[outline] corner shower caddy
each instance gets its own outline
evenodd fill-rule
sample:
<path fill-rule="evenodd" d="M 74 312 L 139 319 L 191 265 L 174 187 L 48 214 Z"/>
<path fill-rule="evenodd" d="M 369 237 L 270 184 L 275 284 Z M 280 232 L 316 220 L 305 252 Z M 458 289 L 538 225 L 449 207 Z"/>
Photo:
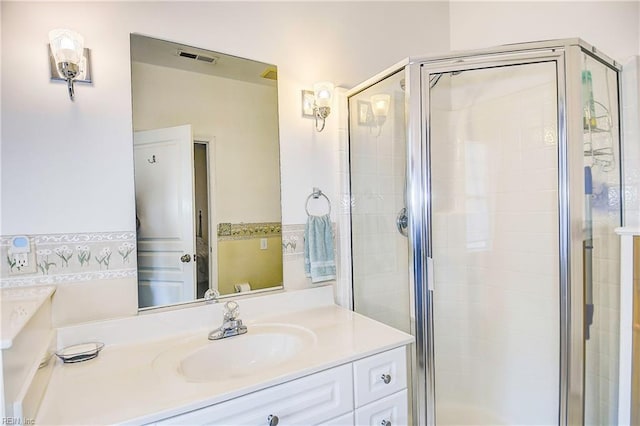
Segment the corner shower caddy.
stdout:
<path fill-rule="evenodd" d="M 584 157 L 590 159 L 592 167 L 599 167 L 604 172 L 609 172 L 615 170 L 616 162 L 614 144 L 613 125 L 612 116 L 610 110 L 603 103 L 594 100 L 595 110 L 595 115 L 592 116 L 589 108 L 584 108 Z"/>

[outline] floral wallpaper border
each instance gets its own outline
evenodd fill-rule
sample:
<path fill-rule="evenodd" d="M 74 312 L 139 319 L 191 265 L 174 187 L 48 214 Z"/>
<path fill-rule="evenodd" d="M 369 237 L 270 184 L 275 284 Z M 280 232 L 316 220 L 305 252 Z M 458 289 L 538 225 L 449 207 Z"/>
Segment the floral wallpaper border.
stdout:
<path fill-rule="evenodd" d="M 36 258 L 35 272 L 19 274 L 10 274 L 10 265 L 8 261 L 8 250 L 13 236 L 0 236 L 0 288 L 7 288 L 69 283 L 106 279 L 129 278 L 137 279 L 136 244 L 136 232 L 100 232 L 98 233 L 47 234 L 29 235 Z M 219 239 L 242 239 L 281 235 L 282 239 L 283 261 L 292 261 L 303 257 L 305 224 L 283 225 L 276 223 L 234 224 L 222 231 L 230 235 L 219 236 Z M 336 234 L 336 224 L 334 223 L 334 238 Z"/>
<path fill-rule="evenodd" d="M 219 223 L 217 229 L 218 240 L 235 240 L 257 238 L 262 237 L 279 236 L 282 232 L 282 224 L 279 222 L 264 222 L 262 223 Z"/>
<path fill-rule="evenodd" d="M 306 225 L 303 224 L 282 225 L 282 239 L 283 261 L 293 260 L 304 256 L 304 233 Z M 334 251 L 337 252 L 337 223 L 332 222 L 334 241 Z"/>
<path fill-rule="evenodd" d="M 283 225 L 282 234 L 283 262 L 284 261 L 303 256 L 304 244 L 304 234 L 305 224 L 296 224 L 294 225 Z"/>
<path fill-rule="evenodd" d="M 130 277 L 136 277 L 136 232 L 99 232 L 97 233 L 48 234 L 29 235 L 35 255 L 35 264 L 29 268 L 29 272 L 23 273 L 18 272 L 11 263 L 8 254 L 12 236 L 0 236 L 0 245 L 1 263 L 0 283 L 2 288 L 46 284 Z"/>

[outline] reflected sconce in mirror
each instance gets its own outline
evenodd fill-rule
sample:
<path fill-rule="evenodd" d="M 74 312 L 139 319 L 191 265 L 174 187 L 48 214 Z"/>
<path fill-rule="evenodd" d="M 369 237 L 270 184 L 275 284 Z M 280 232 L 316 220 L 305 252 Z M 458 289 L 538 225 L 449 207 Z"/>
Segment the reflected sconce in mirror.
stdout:
<path fill-rule="evenodd" d="M 372 113 L 375 118 L 376 124 L 378 128 L 378 135 L 380 135 L 382 127 L 386 120 L 389 110 L 390 103 L 391 97 L 387 94 L 377 94 L 370 97 Z"/>
<path fill-rule="evenodd" d="M 49 51 L 51 80 L 62 80 L 67 82 L 69 96 L 72 101 L 74 100 L 74 83 L 78 82 L 91 83 L 90 68 L 90 53 L 89 49 L 84 48 L 84 38 L 77 32 L 67 29 L 55 29 L 49 32 Z"/>
<path fill-rule="evenodd" d="M 315 127 L 318 132 L 321 132 L 325 126 L 325 120 L 330 114 L 334 88 L 333 82 L 319 82 L 314 84 L 314 91 L 302 90 L 302 114 L 306 117 L 313 117 L 315 120 Z"/>

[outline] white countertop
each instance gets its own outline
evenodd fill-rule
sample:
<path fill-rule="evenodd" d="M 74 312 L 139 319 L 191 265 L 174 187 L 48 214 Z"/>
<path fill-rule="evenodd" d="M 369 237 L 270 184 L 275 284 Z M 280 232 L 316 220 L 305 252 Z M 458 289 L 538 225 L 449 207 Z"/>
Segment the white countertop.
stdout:
<path fill-rule="evenodd" d="M 636 235 L 640 235 L 640 227 L 620 227 L 615 229 L 615 232 L 620 235 L 629 235 L 633 236 Z"/>
<path fill-rule="evenodd" d="M 209 382 L 189 382 L 174 370 L 166 371 L 166 365 L 159 368 L 160 355 L 201 337 L 205 342 L 211 327 L 203 328 L 184 334 L 144 342 L 107 345 L 96 359 L 80 364 L 63 364 L 58 360 L 36 419 L 36 424 L 109 424 L 120 423 L 143 424 L 204 407 L 377 353 L 411 343 L 412 336 L 335 305 L 327 305 L 300 311 L 265 316 L 245 321 L 251 334 L 251 326 L 267 323 L 286 323 L 304 327 L 315 334 L 317 341 L 289 361 L 269 368 L 248 377 L 241 377 Z M 225 368 L 218 364 L 210 368 Z M 243 339 L 242 335 L 231 339 Z"/>
<path fill-rule="evenodd" d="M 39 286 L 41 287 L 9 288 L 0 290 L 0 311 L 1 315 L 0 322 L 1 326 L 0 333 L 1 331 L 0 349 L 7 349 L 12 347 L 13 341 L 17 335 L 43 304 L 55 291 L 55 286 Z"/>

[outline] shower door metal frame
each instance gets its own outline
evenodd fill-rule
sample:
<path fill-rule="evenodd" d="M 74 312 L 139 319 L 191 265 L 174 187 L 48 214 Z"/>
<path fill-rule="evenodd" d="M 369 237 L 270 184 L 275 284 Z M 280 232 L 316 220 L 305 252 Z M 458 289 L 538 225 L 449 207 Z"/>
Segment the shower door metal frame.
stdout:
<path fill-rule="evenodd" d="M 431 256 L 430 151 L 429 76 L 440 73 L 554 61 L 556 65 L 558 152 L 559 296 L 560 323 L 559 362 L 559 400 L 558 425 L 584 424 L 584 305 L 582 257 L 584 193 L 570 188 L 581 188 L 583 177 L 582 114 L 580 53 L 585 52 L 619 72 L 619 65 L 579 39 L 552 42 L 530 43 L 462 53 L 445 57 L 411 61 L 407 67 L 407 88 L 410 117 L 415 119 L 408 121 L 408 162 L 407 173 L 408 187 L 409 231 L 416 318 L 416 367 L 418 379 L 415 384 L 414 395 L 418 396 L 414 413 L 416 424 L 436 425 L 435 398 L 435 369 L 433 301 L 433 270 Z"/>
<path fill-rule="evenodd" d="M 572 181 L 575 188 L 581 188 L 583 180 L 581 73 L 580 55 L 584 52 L 618 73 L 618 107 L 621 101 L 620 65 L 581 39 L 576 38 L 509 45 L 480 50 L 456 52 L 443 56 L 411 58 L 401 61 L 348 91 L 348 98 L 372 86 L 404 68 L 406 73 L 407 155 L 407 207 L 409 215 L 408 237 L 409 241 L 410 285 L 414 290 L 415 325 L 414 334 L 416 342 L 413 388 L 414 424 L 435 425 L 435 383 L 432 275 L 434 270 L 429 266 L 431 217 L 430 212 L 429 138 L 430 124 L 428 117 L 429 84 L 423 85 L 423 69 L 431 73 L 456 71 L 512 65 L 554 61 L 556 65 L 558 136 L 558 180 L 560 289 L 559 398 L 558 425 L 563 426 L 584 423 L 584 295 L 582 279 L 583 191 L 570 191 Z M 619 152 L 622 159 L 622 112 L 619 111 Z M 570 146 L 569 141 L 581 141 Z"/>
<path fill-rule="evenodd" d="M 411 215 L 422 220 L 412 222 L 411 235 L 415 237 L 414 251 L 423 255 L 414 257 L 414 271 L 419 272 L 415 277 L 416 321 L 429 331 L 422 347 L 417 341 L 419 360 L 417 368 L 421 376 L 425 377 L 424 392 L 427 401 L 424 407 L 418 404 L 417 410 L 425 409 L 423 413 L 416 413 L 420 424 L 436 425 L 435 392 L 435 355 L 433 297 L 434 292 L 431 237 L 432 231 L 430 162 L 431 142 L 430 99 L 430 76 L 435 74 L 550 62 L 555 64 L 557 104 L 558 160 L 559 273 L 560 330 L 559 353 L 559 406 L 558 425 L 582 423 L 582 408 L 569 410 L 568 403 L 570 394 L 574 400 L 583 401 L 583 351 L 569 345 L 570 341 L 582 340 L 582 321 L 570 321 L 569 315 L 571 311 L 570 294 L 582 301 L 582 287 L 569 290 L 572 270 L 578 271 L 576 282 L 581 282 L 581 264 L 572 266 L 568 261 L 571 251 L 581 253 L 582 242 L 580 229 L 580 245 L 571 250 L 569 183 L 567 179 L 569 164 L 567 148 L 568 142 L 566 123 L 567 103 L 565 77 L 565 53 L 563 49 L 547 49 L 532 53 L 528 51 L 473 56 L 468 58 L 455 58 L 411 64 L 409 68 L 410 82 L 419 84 L 421 101 L 420 122 L 413 122 L 413 136 L 419 134 L 419 151 L 412 142 L 412 157 L 419 154 L 421 167 L 414 168 L 408 191 L 423 196 L 416 204 L 410 204 Z M 573 169 L 582 172 L 582 150 L 579 151 L 580 166 Z M 578 330 L 581 336 L 577 339 L 570 339 L 574 335 Z M 421 186 L 416 186 L 413 182 L 419 182 Z M 419 380 L 416 386 L 422 386 Z"/>

